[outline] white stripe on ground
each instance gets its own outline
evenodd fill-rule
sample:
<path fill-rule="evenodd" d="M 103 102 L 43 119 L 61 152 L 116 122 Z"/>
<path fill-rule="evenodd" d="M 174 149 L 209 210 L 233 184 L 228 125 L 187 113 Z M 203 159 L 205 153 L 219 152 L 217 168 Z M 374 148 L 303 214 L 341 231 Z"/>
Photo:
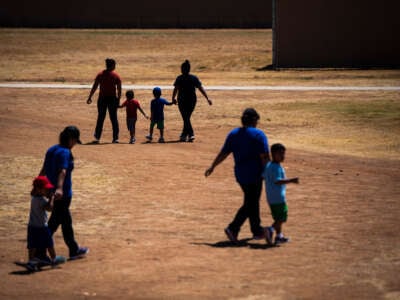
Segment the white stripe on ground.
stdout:
<path fill-rule="evenodd" d="M 257 90 L 284 91 L 376 91 L 380 90 L 385 91 L 400 91 L 400 86 L 204 86 L 208 90 L 250 90 L 248 91 Z M 60 84 L 52 83 L 54 84 L 30 83 L 0 83 L 0 88 L 25 88 L 60 89 L 90 89 L 93 85 L 77 84 Z M 123 89 L 130 89 L 143 90 L 152 89 L 156 86 L 150 85 L 128 85 L 123 85 Z M 173 85 L 165 86 L 160 85 L 161 89 L 169 90 L 173 89 Z"/>

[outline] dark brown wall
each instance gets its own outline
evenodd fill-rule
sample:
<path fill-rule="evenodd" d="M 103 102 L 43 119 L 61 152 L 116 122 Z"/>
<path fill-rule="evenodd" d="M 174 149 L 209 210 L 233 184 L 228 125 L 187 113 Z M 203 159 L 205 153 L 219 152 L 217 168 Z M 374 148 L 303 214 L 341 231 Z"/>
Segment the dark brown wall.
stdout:
<path fill-rule="evenodd" d="M 359 0 L 305 0 L 301 1 L 285 0 L 273 0 L 274 11 L 273 24 L 274 35 L 273 64 L 275 68 L 300 67 L 400 67 L 400 0 L 383 0 L 379 1 Z"/>
<path fill-rule="evenodd" d="M 205 0 L 193 2 L 186 0 L 144 0 L 139 1 L 131 0 L 97 1 L 89 0 L 51 1 L 47 0 L 17 0 L 13 1 L 2 1 L 0 8 L 0 26 L 19 27 L 51 27 L 116 28 L 231 28 L 271 28 L 272 22 L 272 0 L 249 0 L 245 1 L 223 0 Z"/>

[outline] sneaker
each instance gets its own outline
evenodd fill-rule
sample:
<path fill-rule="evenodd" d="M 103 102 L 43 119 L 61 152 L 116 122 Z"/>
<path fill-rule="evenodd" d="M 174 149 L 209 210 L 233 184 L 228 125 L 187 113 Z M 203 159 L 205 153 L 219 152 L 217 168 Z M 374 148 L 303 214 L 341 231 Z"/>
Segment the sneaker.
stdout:
<path fill-rule="evenodd" d="M 158 141 L 158 143 L 165 143 L 165 142 L 164 138 L 160 137 Z"/>
<path fill-rule="evenodd" d="M 94 140 L 90 143 L 95 144 L 99 144 L 99 140 L 97 139 Z"/>
<path fill-rule="evenodd" d="M 290 239 L 287 237 L 281 236 L 283 237 L 276 237 L 275 240 L 275 245 L 277 245 L 289 242 Z"/>
<path fill-rule="evenodd" d="M 181 135 L 180 138 L 181 143 L 182 142 L 186 142 L 186 140 L 187 136 L 185 135 Z"/>
<path fill-rule="evenodd" d="M 152 136 L 151 135 L 147 135 L 146 138 L 148 141 L 152 141 Z"/>
<path fill-rule="evenodd" d="M 132 144 L 134 144 L 136 140 L 135 138 L 131 138 L 129 143 Z"/>
<path fill-rule="evenodd" d="M 53 261 L 52 259 L 52 265 L 54 265 L 61 264 L 66 262 L 66 258 L 63 256 L 57 255 Z"/>
<path fill-rule="evenodd" d="M 89 253 L 89 248 L 85 247 L 79 247 L 77 251 L 74 255 L 70 255 L 70 260 L 77 259 L 82 257 Z"/>
<path fill-rule="evenodd" d="M 115 139 L 111 142 L 114 144 L 118 144 L 119 142 L 119 140 L 117 139 Z"/>
<path fill-rule="evenodd" d="M 189 137 L 188 142 L 193 142 L 195 140 L 195 136 L 193 135 Z"/>
<path fill-rule="evenodd" d="M 228 227 L 224 229 L 225 233 L 230 241 L 233 242 L 238 242 L 237 236 L 238 235 L 233 232 L 232 232 Z"/>
<path fill-rule="evenodd" d="M 27 263 L 26 262 L 26 267 L 29 271 L 34 272 L 39 270 L 38 263 L 37 261 L 31 260 Z"/>

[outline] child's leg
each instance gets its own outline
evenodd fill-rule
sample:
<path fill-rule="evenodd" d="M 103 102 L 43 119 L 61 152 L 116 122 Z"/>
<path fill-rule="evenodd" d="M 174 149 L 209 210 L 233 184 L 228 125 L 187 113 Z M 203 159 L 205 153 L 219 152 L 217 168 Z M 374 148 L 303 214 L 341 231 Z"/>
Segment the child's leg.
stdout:
<path fill-rule="evenodd" d="M 150 123 L 149 131 L 149 135 L 146 137 L 151 140 L 153 134 L 153 130 L 155 123 L 153 122 Z"/>
<path fill-rule="evenodd" d="M 277 235 L 281 233 L 282 232 L 282 228 L 283 222 L 281 221 L 275 221 L 272 225 L 273 229 L 274 228 Z"/>
<path fill-rule="evenodd" d="M 160 133 L 160 138 L 163 138 L 164 134 L 164 129 L 159 129 Z"/>
<path fill-rule="evenodd" d="M 136 119 L 134 119 L 133 122 L 130 132 L 131 138 L 135 138 L 135 133 Z"/>

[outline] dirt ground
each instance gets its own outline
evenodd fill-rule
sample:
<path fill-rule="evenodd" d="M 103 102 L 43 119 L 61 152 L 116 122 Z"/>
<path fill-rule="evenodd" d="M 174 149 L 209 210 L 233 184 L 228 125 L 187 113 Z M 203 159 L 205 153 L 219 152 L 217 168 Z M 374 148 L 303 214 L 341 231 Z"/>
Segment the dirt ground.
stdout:
<path fill-rule="evenodd" d="M 20 89 L 0 88 L 0 95 L 0 299 L 238 299 L 249 300 L 272 299 L 400 299 L 400 236 L 399 232 L 400 198 L 400 95 L 398 91 L 318 91 L 310 92 L 276 91 L 208 91 L 215 104 L 210 107 L 201 95 L 193 119 L 197 140 L 193 143 L 177 143 L 182 123 L 176 106 L 165 108 L 167 144 L 145 143 L 149 122 L 139 115 L 136 145 L 129 145 L 124 111 L 119 112 L 121 144 L 111 144 L 111 124 L 106 118 L 101 145 L 91 145 L 96 116 L 96 104 L 85 105 L 89 90 Z M 260 71 L 272 62 L 272 30 L 46 30 L 1 28 L 0 33 L 0 82 L 45 82 L 89 84 L 103 65 L 104 57 L 114 57 L 124 84 L 171 85 L 184 59 L 191 59 L 193 72 L 198 75 L 206 87 L 212 85 L 399 86 L 400 70 L 300 70 Z M 268 135 L 270 143 L 281 142 L 287 146 L 287 159 L 284 164 L 288 176 L 300 176 L 300 184 L 288 186 L 289 221 L 283 228 L 292 241 L 280 247 L 267 247 L 264 241 L 253 241 L 247 222 L 242 228 L 239 246 L 228 243 L 223 231 L 242 202 L 242 194 L 234 179 L 232 158 L 227 159 L 209 178 L 204 178 L 204 172 L 220 149 L 227 133 L 239 124 L 242 109 L 252 106 L 261 114 L 260 127 Z M 84 144 L 73 148 L 76 168 L 73 173 L 74 195 L 71 208 L 77 242 L 91 249 L 87 258 L 69 262 L 51 270 L 28 275 L 12 262 L 26 259 L 26 226 L 28 219 L 31 182 L 40 170 L 46 149 L 57 142 L 59 132 L 70 123 L 79 126 Z M 134 93 L 148 113 L 151 90 L 138 90 Z M 55 233 L 55 242 L 58 255 L 69 255 L 60 231 Z M 262 191 L 261 216 L 263 225 L 269 225 L 272 221 Z M 171 90 L 165 90 L 164 97 L 171 98 Z"/>
<path fill-rule="evenodd" d="M 120 144 L 111 144 L 111 124 L 106 118 L 101 145 L 90 145 L 96 117 L 95 105 L 85 105 L 88 90 L 37 90 L 0 88 L 1 161 L 0 236 L 0 299 L 324 299 L 400 299 L 400 241 L 399 237 L 400 193 L 399 154 L 396 148 L 388 159 L 373 147 L 365 156 L 346 147 L 316 148 L 300 142 L 307 131 L 316 136 L 323 136 L 313 122 L 318 122 L 318 117 L 303 126 L 303 131 L 296 132 L 291 124 L 281 120 L 273 107 L 294 99 L 298 102 L 314 99 L 318 103 L 324 97 L 353 98 L 347 93 L 271 92 L 269 103 L 265 102 L 265 92 L 208 91 L 215 104 L 209 107 L 201 96 L 193 118 L 197 138 L 194 143 L 177 143 L 182 123 L 176 106 L 166 108 L 166 144 L 145 143 L 149 122 L 140 117 L 137 124 L 137 143 L 129 146 L 124 111 L 120 112 Z M 240 113 L 247 106 L 254 106 L 261 114 L 260 128 L 268 134 L 271 143 L 279 141 L 288 146 L 287 159 L 284 164 L 288 176 L 300 176 L 300 184 L 288 186 L 289 219 L 283 230 L 291 239 L 291 243 L 278 247 L 267 247 L 264 241 L 252 241 L 247 221 L 240 234 L 241 243 L 235 246 L 228 242 L 222 230 L 232 219 L 242 200 L 242 194 L 234 179 L 232 157 L 222 163 L 208 179 L 203 174 L 219 150 L 228 131 L 239 124 Z M 26 258 L 26 224 L 28 219 L 31 180 L 39 172 L 46 149 L 57 141 L 58 133 L 69 123 L 80 127 L 83 144 L 72 149 L 77 163 L 73 175 L 74 193 L 72 209 L 76 239 L 82 245 L 91 248 L 87 258 L 66 263 L 55 269 L 28 275 L 12 263 Z M 262 191 L 261 214 L 263 225 L 269 225 L 272 221 Z M 151 91 L 136 91 L 144 109 L 148 111 Z M 57 254 L 68 255 L 60 232 L 55 233 Z M 387 96 L 399 102 L 399 94 L 393 92 Z M 362 94 L 364 98 L 376 96 L 372 92 Z M 337 123 L 337 130 L 346 130 Z M 398 129 L 393 129 L 397 140 Z"/>

